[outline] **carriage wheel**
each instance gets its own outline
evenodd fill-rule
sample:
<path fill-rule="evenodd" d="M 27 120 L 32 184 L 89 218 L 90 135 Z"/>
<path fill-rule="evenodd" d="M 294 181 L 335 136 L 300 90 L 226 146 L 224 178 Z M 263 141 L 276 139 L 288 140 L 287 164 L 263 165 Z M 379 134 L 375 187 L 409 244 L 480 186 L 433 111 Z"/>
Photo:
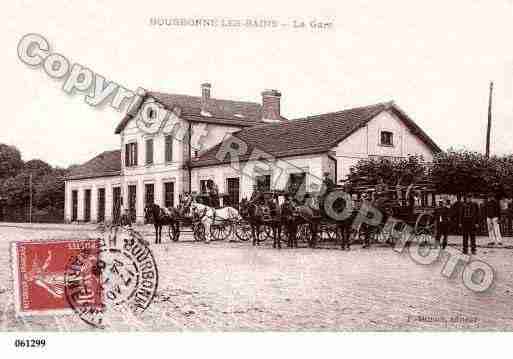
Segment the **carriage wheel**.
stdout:
<path fill-rule="evenodd" d="M 233 228 L 232 229 L 232 224 L 228 221 L 223 221 L 220 223 L 211 225 L 210 232 L 214 240 L 224 240 L 228 238 L 232 232 Z"/>
<path fill-rule="evenodd" d="M 199 241 L 204 241 L 205 239 L 205 227 L 202 222 L 196 222 L 192 224 L 192 227 L 194 240 Z"/>
<path fill-rule="evenodd" d="M 287 226 L 283 224 L 281 228 L 281 236 L 280 240 L 287 245 L 288 243 L 288 235 Z"/>
<path fill-rule="evenodd" d="M 180 233 L 180 229 L 178 225 L 176 228 L 172 225 L 169 225 L 168 228 L 168 234 L 171 241 L 178 241 Z"/>
<path fill-rule="evenodd" d="M 383 244 L 388 244 L 392 241 L 392 237 L 390 229 L 384 227 L 386 226 L 381 226 L 376 227 L 374 231 L 374 238 L 375 242 Z"/>
<path fill-rule="evenodd" d="M 358 227 L 356 231 L 356 238 L 363 244 L 369 244 L 380 241 L 379 240 L 380 232 L 380 228 L 377 228 L 366 223 L 361 223 Z M 366 239 L 368 239 L 368 243 L 366 243 Z"/>
<path fill-rule="evenodd" d="M 309 243 L 311 239 L 312 235 L 312 233 L 310 227 L 308 223 L 303 223 L 298 226 L 298 233 L 297 231 L 298 240 L 300 240 L 306 243 Z"/>
<path fill-rule="evenodd" d="M 428 213 L 421 213 L 417 218 L 414 229 L 414 233 L 417 234 L 429 234 L 434 235 L 435 231 L 435 220 L 434 216 Z"/>
<path fill-rule="evenodd" d="M 272 229 L 270 225 L 264 224 L 260 226 L 260 231 L 259 242 L 262 242 L 268 239 L 272 239 L 273 237 Z"/>
<path fill-rule="evenodd" d="M 358 228 L 357 228 L 352 225 L 350 225 L 349 230 L 349 243 L 353 243 L 354 241 L 359 239 L 359 237 Z"/>
<path fill-rule="evenodd" d="M 337 241 L 337 231 L 336 226 L 330 225 L 324 225 L 319 232 L 320 236 L 320 241 L 324 241 L 335 242 Z"/>
<path fill-rule="evenodd" d="M 365 243 L 365 239 L 369 234 L 369 226 L 365 223 L 360 223 L 360 225 L 354 230 L 355 238 L 363 243 Z"/>
<path fill-rule="evenodd" d="M 235 224 L 235 234 L 238 239 L 242 241 L 247 241 L 251 239 L 251 225 L 245 221 L 239 221 L 239 222 Z"/>
<path fill-rule="evenodd" d="M 265 233 L 267 237 L 267 239 L 273 240 L 273 229 L 271 225 L 266 225 L 265 232 Z"/>
<path fill-rule="evenodd" d="M 426 245 L 430 245 L 434 242 L 434 238 L 433 234 L 426 230 L 422 229 L 421 229 L 416 233 L 415 234 L 415 238 L 418 244 L 418 245 L 422 246 Z"/>
<path fill-rule="evenodd" d="M 428 213 L 421 213 L 417 218 L 415 225 L 414 232 L 416 241 L 421 245 L 431 244 L 434 240 L 435 232 L 435 221 L 434 216 Z"/>

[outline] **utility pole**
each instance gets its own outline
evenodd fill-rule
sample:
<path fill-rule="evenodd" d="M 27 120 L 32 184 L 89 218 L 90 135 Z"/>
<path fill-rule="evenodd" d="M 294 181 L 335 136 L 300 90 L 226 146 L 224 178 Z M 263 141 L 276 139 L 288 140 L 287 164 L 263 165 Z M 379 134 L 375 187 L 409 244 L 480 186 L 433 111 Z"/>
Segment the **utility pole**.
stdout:
<path fill-rule="evenodd" d="M 29 194 L 30 198 L 29 203 L 29 223 L 32 223 L 32 173 L 30 173 L 29 176 Z"/>
<path fill-rule="evenodd" d="M 489 95 L 488 117 L 487 129 L 486 144 L 486 157 L 488 158 L 490 155 L 490 134 L 491 130 L 492 112 L 492 98 L 493 86 L 493 82 L 490 82 Z"/>

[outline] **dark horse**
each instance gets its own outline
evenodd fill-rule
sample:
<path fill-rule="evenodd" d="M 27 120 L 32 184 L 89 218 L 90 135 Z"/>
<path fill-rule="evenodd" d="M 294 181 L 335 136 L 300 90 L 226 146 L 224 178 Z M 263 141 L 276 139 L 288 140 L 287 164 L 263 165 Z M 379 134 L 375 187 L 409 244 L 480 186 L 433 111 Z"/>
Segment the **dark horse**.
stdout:
<path fill-rule="evenodd" d="M 261 229 L 264 223 L 264 214 L 262 206 L 260 202 L 254 200 L 249 202 L 246 198 L 243 198 L 239 206 L 239 210 L 242 217 L 250 224 L 253 241 L 253 245 L 260 245 L 259 241 L 260 237 Z"/>
<path fill-rule="evenodd" d="M 148 204 L 145 208 L 145 214 L 146 220 L 150 220 L 153 222 L 155 229 L 155 244 L 161 244 L 162 228 L 165 224 L 166 225 L 172 226 L 173 236 L 173 240 L 176 241 L 178 240 L 179 230 L 179 219 L 181 215 L 181 210 L 177 208 L 172 207 L 167 210 L 167 212 L 157 204 Z"/>
<path fill-rule="evenodd" d="M 351 197 L 343 192 L 333 192 L 333 197 L 328 195 L 323 198 L 321 211 L 321 215 L 329 220 L 335 220 L 336 226 L 336 238 L 341 244 L 341 250 L 350 250 L 351 240 L 351 227 L 357 213 L 352 207 L 352 202 Z"/>
<path fill-rule="evenodd" d="M 310 231 L 308 241 L 309 247 L 316 248 L 318 237 L 320 235 L 319 228 L 322 223 L 335 225 L 336 231 L 336 241 L 340 242 L 342 250 L 350 248 L 351 224 L 355 217 L 355 213 L 351 207 L 346 208 L 349 204 L 350 198 L 343 191 L 332 191 L 319 197 L 319 205 L 316 209 L 305 204 L 296 206 L 295 211 L 298 217 L 298 224 L 307 225 Z"/>
<path fill-rule="evenodd" d="M 281 213 L 282 215 L 280 203 L 279 205 L 277 195 L 272 195 L 274 196 L 270 199 L 266 201 L 267 208 L 269 208 L 270 216 L 269 224 L 272 230 L 273 242 L 273 248 L 277 248 L 281 249 L 282 222 Z"/>

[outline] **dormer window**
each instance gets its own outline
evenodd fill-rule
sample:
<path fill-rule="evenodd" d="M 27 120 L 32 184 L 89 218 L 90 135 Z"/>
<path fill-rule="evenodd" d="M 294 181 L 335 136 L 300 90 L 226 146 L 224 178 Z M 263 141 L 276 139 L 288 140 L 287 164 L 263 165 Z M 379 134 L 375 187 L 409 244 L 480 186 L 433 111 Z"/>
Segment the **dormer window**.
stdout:
<path fill-rule="evenodd" d="M 147 111 L 147 115 L 148 119 L 154 119 L 156 116 L 156 111 L 152 108 L 148 108 Z"/>
<path fill-rule="evenodd" d="M 380 144 L 383 146 L 393 146 L 393 133 L 389 131 L 381 131 L 381 133 L 380 140 L 381 138 Z"/>

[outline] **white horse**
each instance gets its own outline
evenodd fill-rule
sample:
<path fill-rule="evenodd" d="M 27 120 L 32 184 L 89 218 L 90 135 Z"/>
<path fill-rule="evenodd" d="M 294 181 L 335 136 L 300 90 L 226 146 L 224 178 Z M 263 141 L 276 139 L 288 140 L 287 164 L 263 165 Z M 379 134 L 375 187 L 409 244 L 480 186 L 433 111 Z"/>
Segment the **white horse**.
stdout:
<path fill-rule="evenodd" d="M 239 213 L 235 208 L 227 206 L 227 207 L 216 209 L 197 202 L 193 201 L 190 206 L 190 216 L 195 212 L 201 214 L 201 221 L 204 226 L 205 230 L 205 238 L 206 242 L 210 242 L 211 238 L 211 232 L 210 234 L 211 225 L 215 223 L 219 223 L 225 220 L 229 220 L 233 221 L 241 219 Z"/>

